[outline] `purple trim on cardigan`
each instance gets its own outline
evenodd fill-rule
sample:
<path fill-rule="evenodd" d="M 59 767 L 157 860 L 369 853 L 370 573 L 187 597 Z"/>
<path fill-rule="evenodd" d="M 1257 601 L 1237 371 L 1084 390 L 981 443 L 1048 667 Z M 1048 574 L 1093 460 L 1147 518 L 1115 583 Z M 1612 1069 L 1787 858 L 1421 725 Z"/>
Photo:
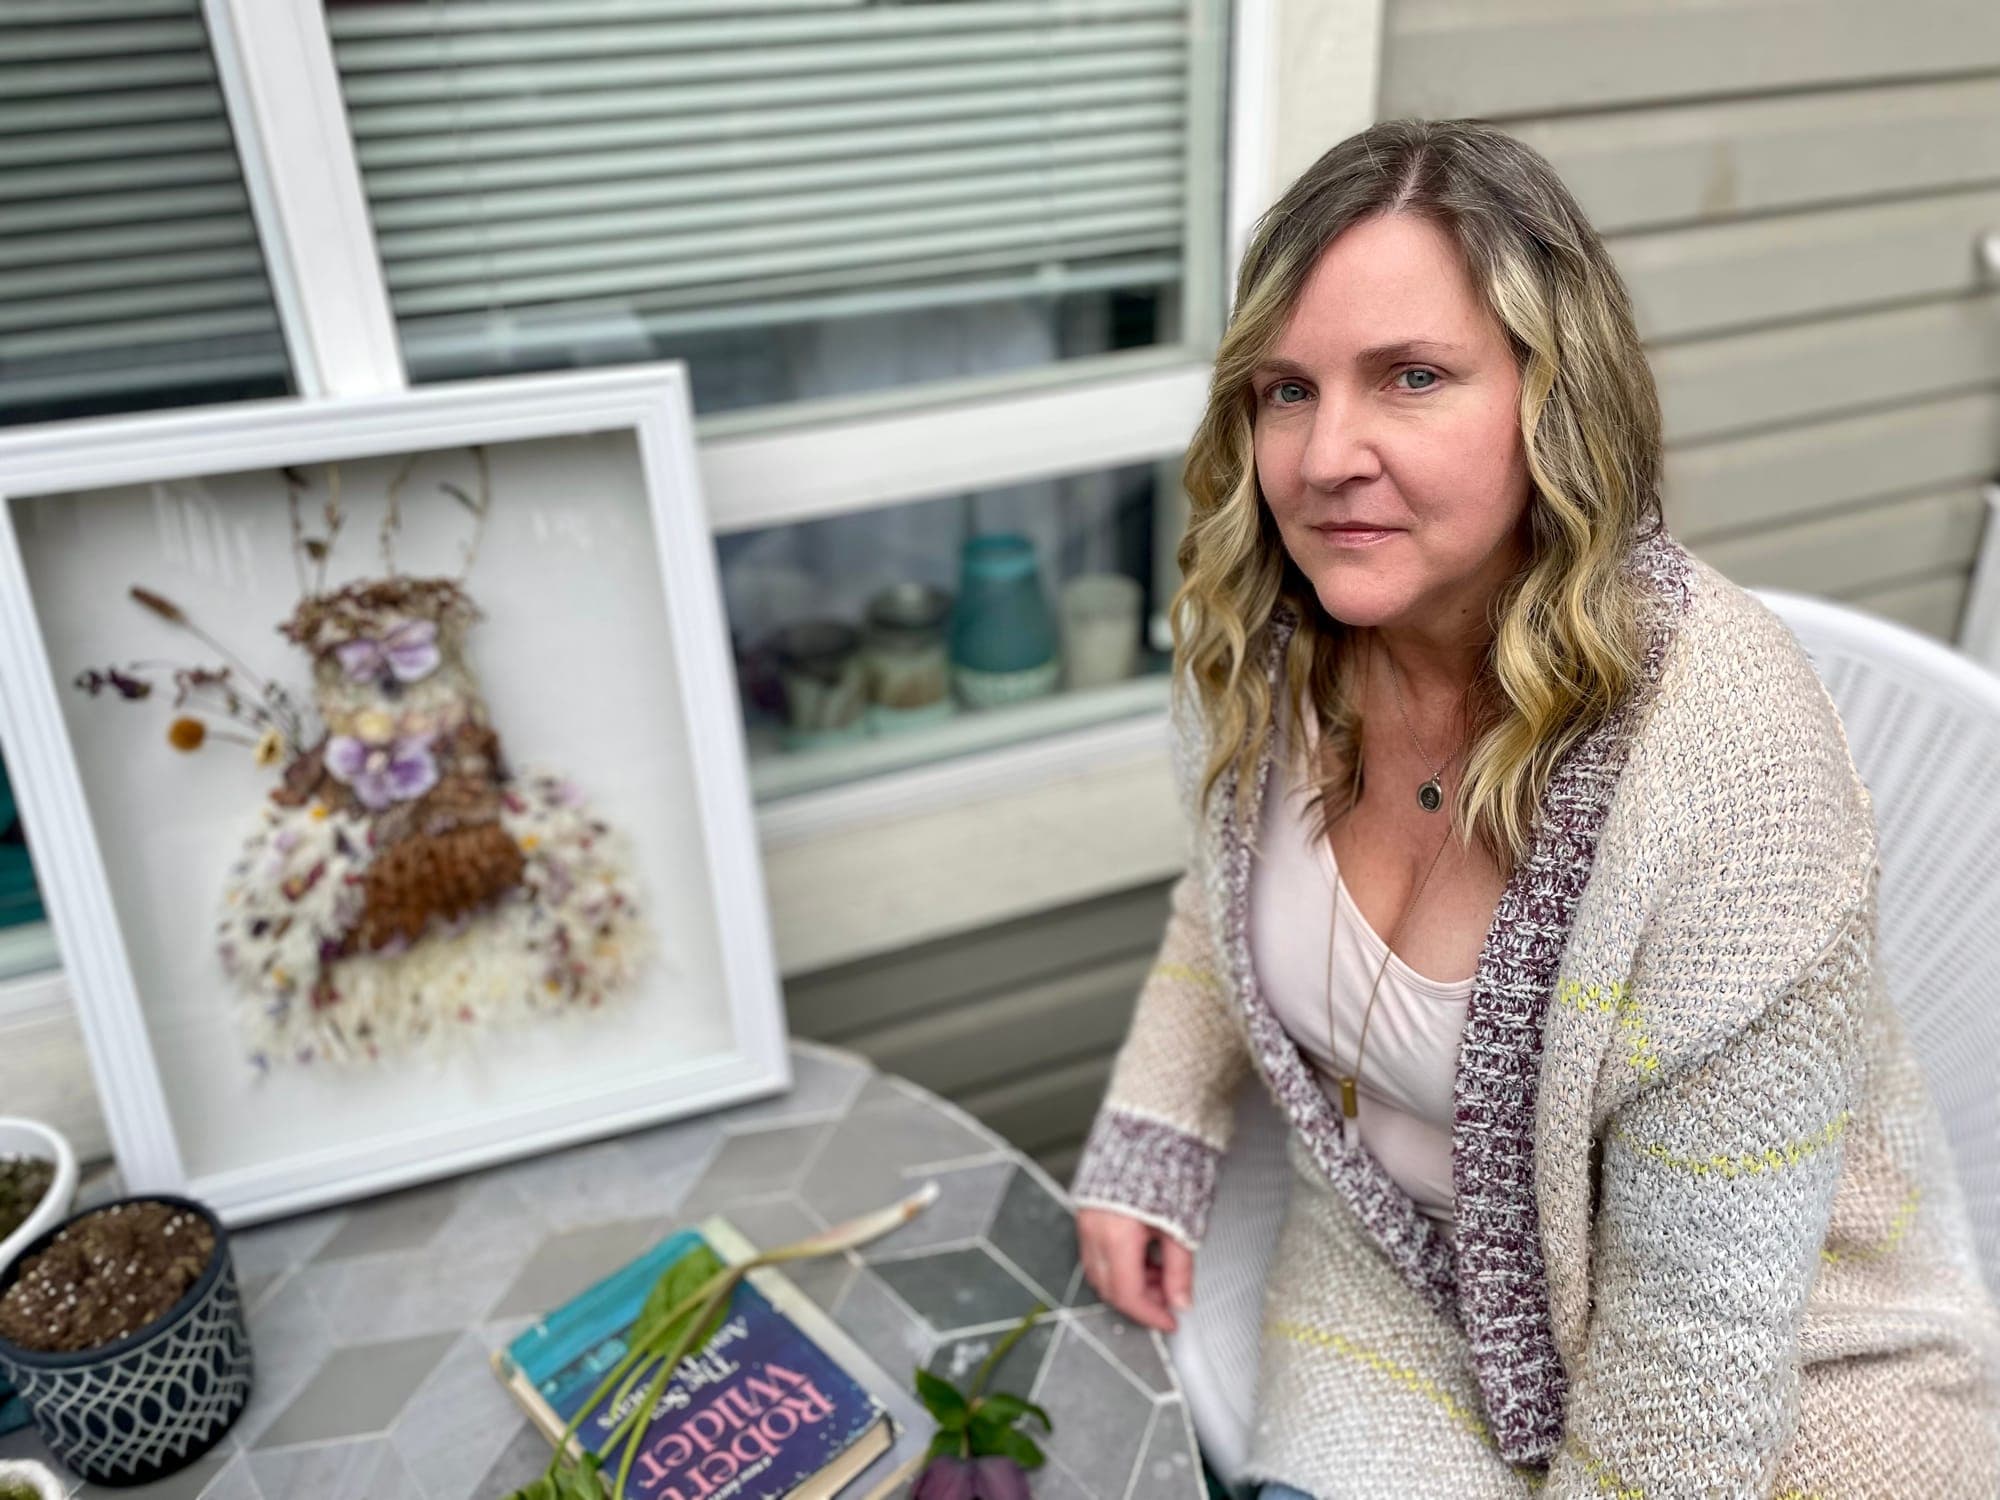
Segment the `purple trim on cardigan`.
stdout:
<path fill-rule="evenodd" d="M 1220 1152 L 1193 1136 L 1166 1124 L 1114 1108 L 1102 1110 L 1094 1122 L 1069 1191 L 1075 1202 L 1094 1199 L 1173 1224 L 1189 1243 L 1200 1243 L 1214 1196 Z"/>
<path fill-rule="evenodd" d="M 1220 923 L 1223 957 L 1245 1015 L 1253 1053 L 1310 1154 L 1407 1284 L 1441 1315 L 1465 1330 L 1493 1438 L 1509 1463 L 1546 1465 L 1562 1441 L 1567 1383 L 1550 1318 L 1534 1179 L 1534 1132 L 1544 1013 L 1613 794 L 1690 590 L 1691 561 L 1664 532 L 1635 545 L 1628 566 L 1651 586 L 1643 624 L 1647 638 L 1639 680 L 1622 708 L 1572 748 L 1553 773 L 1541 806 L 1534 846 L 1501 897 L 1478 964 L 1454 1084 L 1453 1164 L 1458 1244 L 1456 1251 L 1370 1152 L 1344 1139 L 1339 1117 L 1259 987 L 1250 957 L 1248 917 L 1251 851 L 1233 810 L 1233 776 L 1218 782 L 1210 806 L 1227 889 Z M 1274 677 L 1296 621 L 1282 615 L 1273 621 L 1270 664 Z M 1261 804 L 1273 757 L 1267 749 L 1257 769 L 1256 803 Z"/>

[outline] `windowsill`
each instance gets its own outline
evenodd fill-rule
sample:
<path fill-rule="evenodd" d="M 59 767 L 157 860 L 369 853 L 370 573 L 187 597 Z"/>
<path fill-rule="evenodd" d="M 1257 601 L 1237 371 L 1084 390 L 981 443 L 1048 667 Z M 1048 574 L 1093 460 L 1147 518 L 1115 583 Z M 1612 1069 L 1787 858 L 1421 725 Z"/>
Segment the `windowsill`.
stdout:
<path fill-rule="evenodd" d="M 1000 709 L 960 711 L 934 724 L 800 750 L 778 749 L 775 730 L 752 735 L 750 746 L 750 784 L 760 810 L 793 797 L 1049 737 L 1141 715 L 1157 715 L 1165 710 L 1170 679 L 1162 672 L 1083 692 L 1059 693 Z"/>

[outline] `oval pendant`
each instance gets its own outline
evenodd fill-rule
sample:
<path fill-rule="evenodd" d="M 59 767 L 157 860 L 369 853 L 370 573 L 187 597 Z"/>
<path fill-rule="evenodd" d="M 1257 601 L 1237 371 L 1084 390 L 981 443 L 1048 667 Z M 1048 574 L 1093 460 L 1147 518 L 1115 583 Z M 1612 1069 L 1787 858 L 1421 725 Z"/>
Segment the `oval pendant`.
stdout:
<path fill-rule="evenodd" d="M 1417 796 L 1421 807 L 1428 812 L 1435 812 L 1441 807 L 1443 798 L 1441 787 L 1437 778 L 1433 777 L 1422 785 L 1418 790 Z"/>

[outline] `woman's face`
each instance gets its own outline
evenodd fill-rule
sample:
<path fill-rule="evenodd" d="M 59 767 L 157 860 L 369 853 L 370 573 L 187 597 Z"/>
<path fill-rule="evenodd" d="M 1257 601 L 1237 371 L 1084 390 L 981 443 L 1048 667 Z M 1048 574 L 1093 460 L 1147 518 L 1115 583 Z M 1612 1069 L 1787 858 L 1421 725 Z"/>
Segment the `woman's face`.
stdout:
<path fill-rule="evenodd" d="M 1519 428 L 1519 375 L 1504 331 L 1480 303 L 1451 240 L 1425 219 L 1393 214 L 1354 224 L 1321 254 L 1270 357 L 1253 373 L 1256 476 L 1288 552 L 1330 615 L 1349 626 L 1415 627 L 1429 635 L 1480 625 L 1492 594 L 1526 559 L 1524 520 L 1531 489 Z"/>

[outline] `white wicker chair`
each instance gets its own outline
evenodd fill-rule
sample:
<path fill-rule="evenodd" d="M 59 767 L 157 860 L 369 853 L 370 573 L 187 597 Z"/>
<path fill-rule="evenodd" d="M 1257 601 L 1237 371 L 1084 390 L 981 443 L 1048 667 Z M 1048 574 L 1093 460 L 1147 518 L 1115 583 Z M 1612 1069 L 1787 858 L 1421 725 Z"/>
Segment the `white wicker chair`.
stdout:
<path fill-rule="evenodd" d="M 1856 763 L 1872 793 L 1881 844 L 1880 941 L 1886 979 L 1945 1120 L 1989 1285 L 2000 1291 L 2000 1090 L 1993 1061 L 2000 1056 L 2000 679 L 1928 637 L 1839 605 L 1776 591 L 1758 592 L 1803 643 L 1841 713 Z M 1290 1189 L 1283 1122 L 1254 1075 L 1238 1097 L 1236 1136 L 1221 1169 L 1209 1233 L 1196 1260 L 1194 1302 L 1168 1341 L 1202 1448 L 1219 1478 L 1238 1488 L 1253 1419 L 1263 1287 Z"/>

